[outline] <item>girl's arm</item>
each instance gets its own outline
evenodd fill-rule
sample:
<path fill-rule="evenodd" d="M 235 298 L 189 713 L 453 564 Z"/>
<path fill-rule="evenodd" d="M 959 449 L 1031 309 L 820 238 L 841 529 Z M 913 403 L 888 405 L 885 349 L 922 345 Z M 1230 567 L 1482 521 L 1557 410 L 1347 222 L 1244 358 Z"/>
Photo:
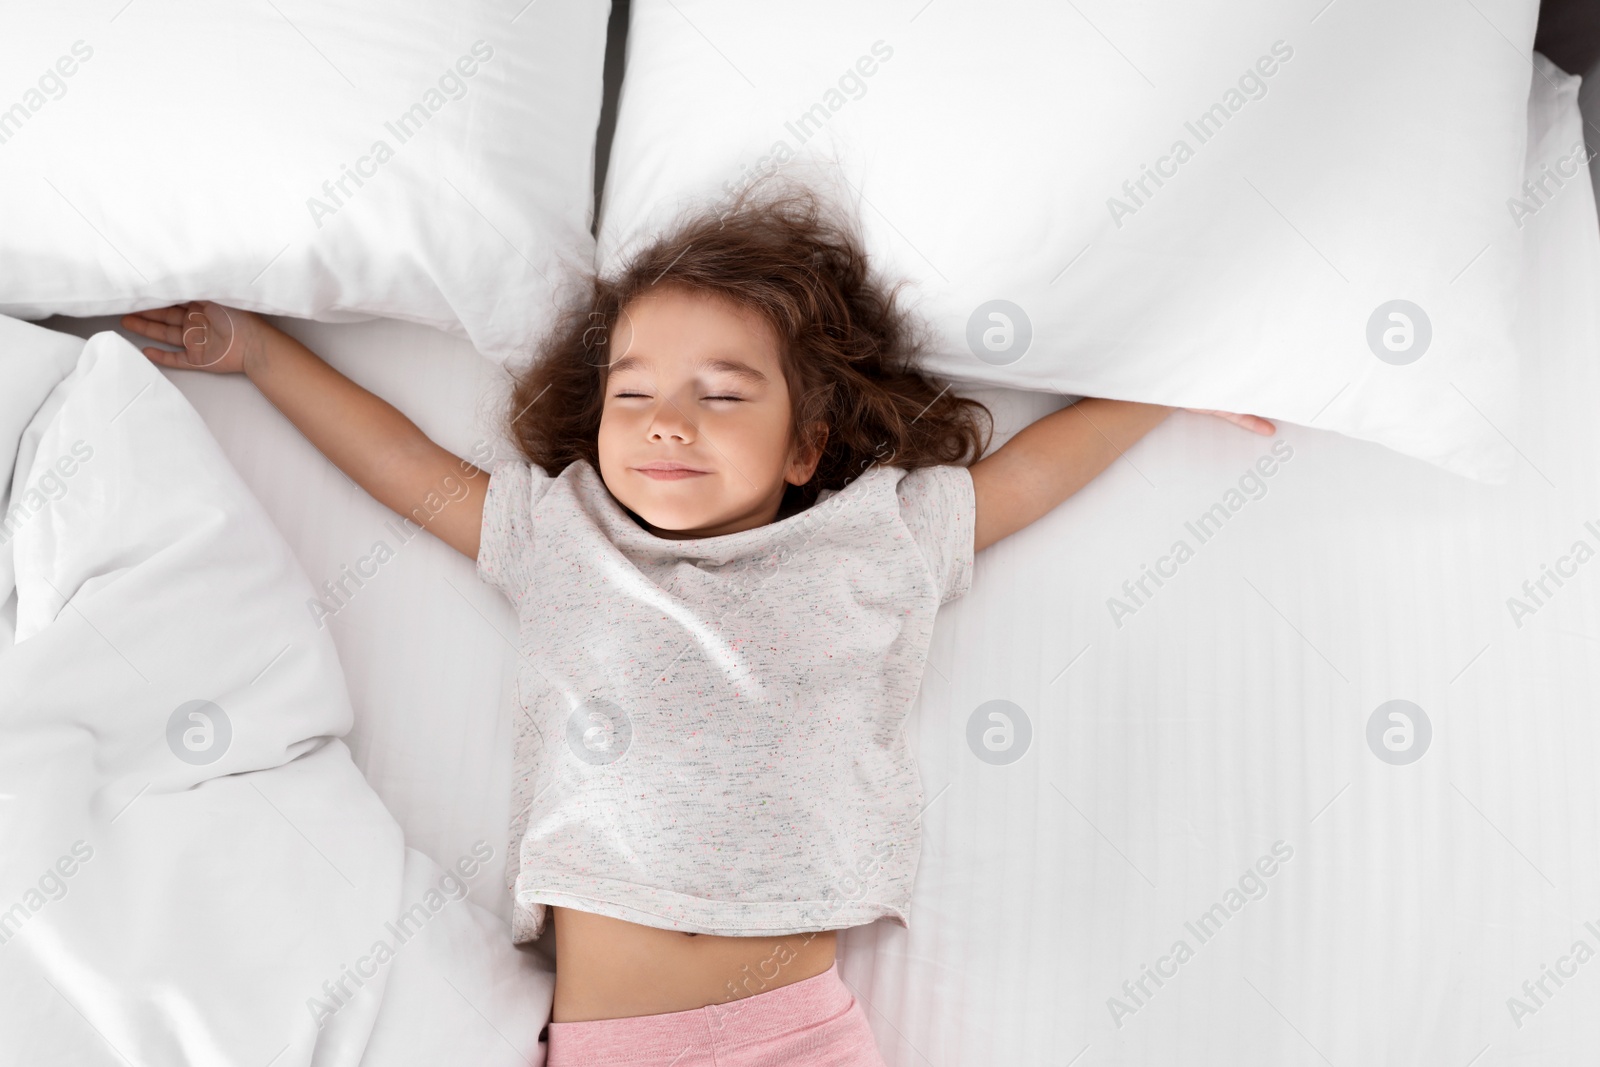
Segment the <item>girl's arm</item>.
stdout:
<path fill-rule="evenodd" d="M 1027 426 L 996 451 L 970 466 L 976 500 L 974 551 L 978 551 L 1039 519 L 1089 482 L 1175 409 L 1165 406 L 1088 397 Z M 1206 410 L 1260 434 L 1272 434 L 1273 424 L 1261 418 Z"/>
<path fill-rule="evenodd" d="M 121 325 L 133 332 L 184 349 L 180 353 L 149 346 L 142 351 L 154 362 L 164 367 L 206 370 L 215 373 L 243 373 L 332 462 L 380 503 L 417 523 L 470 558 L 477 559 L 488 473 L 435 444 L 393 406 L 349 380 L 296 340 L 251 313 L 206 302 L 146 311 L 124 317 Z"/>

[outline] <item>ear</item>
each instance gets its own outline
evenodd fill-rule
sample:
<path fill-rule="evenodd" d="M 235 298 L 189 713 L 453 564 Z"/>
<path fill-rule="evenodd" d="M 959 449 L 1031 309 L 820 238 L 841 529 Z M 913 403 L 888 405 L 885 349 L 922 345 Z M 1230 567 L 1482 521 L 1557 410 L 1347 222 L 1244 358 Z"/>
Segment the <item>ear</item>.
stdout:
<path fill-rule="evenodd" d="M 813 476 L 825 448 L 828 436 L 828 427 L 823 423 L 815 423 L 815 434 L 808 449 L 797 445 L 791 452 L 791 459 L 785 474 L 785 481 L 796 486 L 806 484 Z"/>

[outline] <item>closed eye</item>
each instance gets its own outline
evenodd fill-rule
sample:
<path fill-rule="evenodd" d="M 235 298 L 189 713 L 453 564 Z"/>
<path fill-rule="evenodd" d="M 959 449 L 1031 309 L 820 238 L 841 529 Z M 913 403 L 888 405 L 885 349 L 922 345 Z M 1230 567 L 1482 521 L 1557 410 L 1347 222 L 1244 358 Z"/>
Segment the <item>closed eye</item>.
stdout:
<path fill-rule="evenodd" d="M 739 396 L 723 395 L 707 396 L 703 399 L 714 400 L 742 401 L 745 399 Z M 623 392 L 613 394 L 613 398 L 619 399 L 626 398 L 646 398 L 647 394 Z"/>

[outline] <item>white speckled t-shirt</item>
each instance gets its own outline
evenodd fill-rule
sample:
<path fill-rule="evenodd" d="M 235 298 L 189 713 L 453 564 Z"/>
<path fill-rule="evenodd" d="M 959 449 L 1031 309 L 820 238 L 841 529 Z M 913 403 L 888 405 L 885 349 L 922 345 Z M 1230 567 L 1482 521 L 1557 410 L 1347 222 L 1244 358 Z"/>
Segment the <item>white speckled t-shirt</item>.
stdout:
<path fill-rule="evenodd" d="M 847 928 L 887 916 L 906 927 L 919 850 L 920 776 L 903 726 L 922 679 L 936 612 L 971 586 L 975 492 L 966 467 L 872 467 L 839 491 L 826 491 L 805 511 L 751 530 L 697 539 L 661 539 L 634 522 L 588 462 L 574 462 L 555 478 L 519 459 L 494 463 L 484 508 L 477 573 L 513 601 L 519 621 L 512 838 L 513 941 L 540 937 L 548 903 L 683 932 L 752 936 Z"/>

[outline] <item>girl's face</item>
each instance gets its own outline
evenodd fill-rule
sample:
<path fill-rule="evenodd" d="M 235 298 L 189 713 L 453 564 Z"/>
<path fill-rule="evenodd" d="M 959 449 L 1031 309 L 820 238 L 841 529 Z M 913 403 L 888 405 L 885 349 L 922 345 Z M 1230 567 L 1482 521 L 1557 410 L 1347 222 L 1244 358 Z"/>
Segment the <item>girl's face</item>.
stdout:
<path fill-rule="evenodd" d="M 612 495 L 658 537 L 681 539 L 715 536 L 763 526 L 776 518 L 787 484 L 805 484 L 814 472 L 819 455 L 796 457 L 791 437 L 792 411 L 776 333 L 760 315 L 712 295 L 669 286 L 652 290 L 625 306 L 615 329 L 598 440 L 600 474 Z"/>

